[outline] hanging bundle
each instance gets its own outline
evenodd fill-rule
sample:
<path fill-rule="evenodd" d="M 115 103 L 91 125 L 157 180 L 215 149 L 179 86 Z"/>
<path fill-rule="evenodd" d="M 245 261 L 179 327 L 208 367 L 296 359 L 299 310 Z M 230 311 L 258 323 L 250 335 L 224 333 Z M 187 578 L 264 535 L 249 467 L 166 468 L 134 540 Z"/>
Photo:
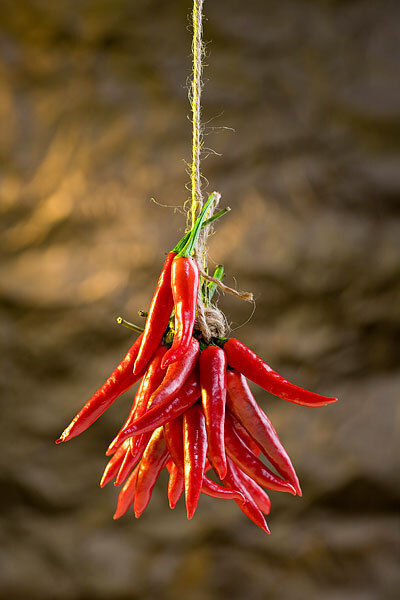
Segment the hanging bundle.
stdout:
<path fill-rule="evenodd" d="M 202 53 L 202 0 L 193 0 L 193 76 L 190 96 L 193 127 L 193 150 L 191 170 L 191 200 L 188 212 L 188 231 L 166 258 L 146 319 L 144 331 L 120 318 L 119 322 L 141 333 L 126 355 L 103 385 L 82 408 L 56 442 L 68 441 L 85 431 L 123 393 L 141 380 L 126 421 L 106 452 L 110 458 L 101 480 L 102 487 L 115 478 L 115 485 L 123 484 L 114 518 L 122 517 L 133 503 L 136 517 L 140 516 L 148 505 L 156 480 L 164 467 L 169 471 L 168 495 L 170 507 L 174 508 L 184 491 L 188 518 L 193 518 L 201 493 L 218 498 L 233 499 L 252 521 L 269 534 L 264 515 L 269 513 L 271 503 L 265 489 L 301 495 L 301 488 L 293 465 L 266 414 L 257 404 L 248 385 L 247 379 L 282 399 L 304 406 L 322 406 L 335 402 L 336 398 L 325 397 L 298 387 L 281 376 L 239 340 L 229 337 L 225 315 L 212 303 L 216 286 L 247 301 L 252 301 L 252 295 L 231 289 L 222 283 L 224 269 L 219 265 L 211 277 L 207 271 L 206 241 L 214 223 L 230 209 L 215 211 L 221 196 L 215 192 L 203 203 L 200 174 L 201 134 L 200 108 Z M 275 469 L 276 474 L 260 459 L 261 453 Z M 219 482 L 214 481 L 206 475 L 211 469 Z"/>

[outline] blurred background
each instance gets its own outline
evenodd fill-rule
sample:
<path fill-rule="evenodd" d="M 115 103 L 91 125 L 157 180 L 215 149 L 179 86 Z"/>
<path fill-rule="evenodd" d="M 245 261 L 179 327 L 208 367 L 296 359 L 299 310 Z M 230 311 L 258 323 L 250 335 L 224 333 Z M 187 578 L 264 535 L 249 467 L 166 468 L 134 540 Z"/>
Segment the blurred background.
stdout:
<path fill-rule="evenodd" d="M 218 297 L 237 335 L 290 380 L 324 394 L 340 396 L 338 404 L 313 410 L 293 405 L 263 393 L 256 394 L 292 457 L 302 483 L 304 498 L 272 493 L 271 536 L 264 535 L 230 502 L 202 497 L 194 520 L 188 523 L 182 499 L 174 512 L 168 508 L 165 475 L 156 487 L 150 505 L 139 521 L 131 513 L 116 523 L 112 519 L 118 492 L 111 485 L 101 491 L 98 485 L 106 460 L 104 452 L 128 411 L 133 394 L 126 394 L 83 436 L 58 447 L 53 441 L 123 356 L 135 337 L 114 323 L 118 314 L 138 323 L 137 309 L 147 309 L 164 256 L 185 230 L 181 206 L 188 196 L 186 162 L 191 160 L 186 80 L 190 72 L 189 0 L 82 0 L 78 1 L 2 0 L 0 4 L 0 208 L 1 214 L 0 311 L 2 426 L 1 443 L 0 597 L 10 599 L 191 599 L 390 600 L 398 597 L 399 522 L 400 260 L 400 107 L 398 38 L 399 4 L 396 0 L 284 0 L 206 1 L 207 66 L 204 75 L 203 118 L 209 154 L 203 165 L 207 192 L 217 189 L 233 211 L 219 222 L 210 243 L 210 263 L 225 263 L 227 284 L 255 292 L 257 307 L 250 321 L 252 306 L 229 296 Z"/>

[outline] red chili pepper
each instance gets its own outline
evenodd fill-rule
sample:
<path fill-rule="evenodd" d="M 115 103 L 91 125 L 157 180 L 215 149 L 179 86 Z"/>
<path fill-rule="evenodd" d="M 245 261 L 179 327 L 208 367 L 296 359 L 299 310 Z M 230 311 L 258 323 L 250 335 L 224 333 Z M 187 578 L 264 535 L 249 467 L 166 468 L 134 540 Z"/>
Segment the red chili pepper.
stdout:
<path fill-rule="evenodd" d="M 250 435 L 233 413 L 230 412 L 229 409 L 226 409 L 226 414 L 229 414 L 237 434 L 247 447 L 258 457 L 260 456 L 261 450 L 257 443 L 255 441 Z"/>
<path fill-rule="evenodd" d="M 175 309 L 175 332 L 172 346 L 165 355 L 162 365 L 164 369 L 171 364 L 183 358 L 188 349 L 192 336 L 196 312 L 199 284 L 199 276 L 198 267 L 195 261 L 191 257 L 178 256 L 172 261 L 171 278 L 171 284 Z"/>
<path fill-rule="evenodd" d="M 134 506 L 135 518 L 139 518 L 149 503 L 153 489 L 160 472 L 166 465 L 170 457 L 163 434 L 163 428 L 161 427 L 154 431 L 141 459 L 136 487 Z"/>
<path fill-rule="evenodd" d="M 178 253 L 172 263 L 171 272 L 171 285 L 174 303 L 175 313 L 175 329 L 173 342 L 172 346 L 165 356 L 162 365 L 165 368 L 174 362 L 181 359 L 187 351 L 192 336 L 196 313 L 199 285 L 199 272 L 197 264 L 191 257 L 206 215 L 211 203 L 215 198 L 215 194 L 211 194 L 204 206 L 197 220 L 184 245 L 180 248 Z"/>
<path fill-rule="evenodd" d="M 224 479 L 226 472 L 226 464 L 224 430 L 226 395 L 226 359 L 224 351 L 220 348 L 216 346 L 209 346 L 201 352 L 200 361 L 200 379 L 202 398 L 202 403 L 205 417 L 208 443 L 208 455 L 221 480 Z"/>
<path fill-rule="evenodd" d="M 291 483 L 295 489 L 298 495 L 302 495 L 301 490 L 297 476 L 292 464 L 272 425 L 264 413 L 257 404 L 252 394 L 244 376 L 234 370 L 227 371 L 227 405 L 229 409 L 238 419 L 261 448 L 268 459 L 277 470 L 280 475 Z"/>
<path fill-rule="evenodd" d="M 184 469 L 183 446 L 183 416 L 181 415 L 176 418 L 171 420 L 164 424 L 164 437 L 173 462 L 183 474 Z"/>
<path fill-rule="evenodd" d="M 154 407 L 162 403 L 168 402 L 177 395 L 189 377 L 193 372 L 197 364 L 200 353 L 200 347 L 199 343 L 195 338 L 191 338 L 189 346 L 187 351 L 182 359 L 172 364 L 168 367 L 162 382 L 152 394 L 148 403 L 149 408 Z"/>
<path fill-rule="evenodd" d="M 164 424 L 164 435 L 170 454 L 175 465 L 178 469 L 180 473 L 184 473 L 184 459 L 183 436 L 183 418 L 181 416 Z M 212 481 L 205 474 L 204 476 L 201 491 L 205 494 L 212 497 L 229 499 L 240 498 L 244 501 L 244 498 L 242 494 L 236 490 L 229 490 Z M 208 460 L 206 460 L 205 473 L 211 468 Z"/>
<path fill-rule="evenodd" d="M 120 395 L 136 383 L 139 379 L 139 375 L 133 375 L 132 370 L 134 362 L 138 353 L 142 337 L 142 333 L 129 350 L 123 359 L 101 387 L 95 393 L 74 418 L 58 439 L 56 441 L 57 444 L 71 439 L 82 433 L 100 417 L 116 399 Z"/>
<path fill-rule="evenodd" d="M 166 401 L 152 408 L 141 417 L 134 421 L 132 425 L 122 432 L 117 439 L 117 445 L 121 444 L 126 438 L 153 430 L 176 418 L 188 409 L 199 399 L 201 391 L 197 373 L 195 372 L 190 376 L 185 384 L 174 399 Z"/>
<path fill-rule="evenodd" d="M 135 397 L 133 408 L 120 431 L 108 447 L 106 455 L 110 455 L 118 446 L 117 442 L 121 433 L 132 424 L 133 420 L 137 417 L 141 417 L 146 411 L 151 395 L 159 386 L 165 376 L 165 372 L 161 367 L 161 362 L 166 350 L 166 346 L 160 346 L 157 350 L 142 380 Z"/>
<path fill-rule="evenodd" d="M 182 474 L 172 460 L 171 460 L 167 467 L 169 471 L 168 494 L 169 505 L 171 509 L 174 509 L 184 490 L 184 478 Z"/>
<path fill-rule="evenodd" d="M 225 423 L 225 434 L 226 450 L 227 454 L 238 467 L 260 485 L 269 489 L 279 491 L 292 493 L 294 495 L 296 494 L 295 489 L 288 483 L 276 475 L 265 466 L 245 444 L 236 432 L 229 414 L 227 413 Z"/>
<path fill-rule="evenodd" d="M 173 251 L 168 253 L 156 287 L 156 289 L 149 310 L 144 331 L 141 345 L 134 366 L 133 373 L 137 374 L 141 372 L 149 361 L 160 344 L 170 318 L 173 307 L 173 299 L 171 285 L 171 265 L 177 253 Z"/>
<path fill-rule="evenodd" d="M 270 514 L 271 504 L 270 498 L 266 492 L 250 477 L 236 465 L 236 474 L 246 488 L 248 492 L 251 496 L 254 501 L 257 505 L 261 512 L 267 515 Z"/>
<path fill-rule="evenodd" d="M 127 439 L 118 449 L 109 461 L 106 466 L 101 479 L 100 484 L 102 488 L 116 476 L 121 466 L 126 454 L 130 454 L 129 442 Z"/>
<path fill-rule="evenodd" d="M 140 465 L 137 465 L 127 480 L 122 489 L 118 497 L 117 509 L 113 517 L 115 519 L 117 519 L 124 515 L 132 504 L 133 504 L 135 496 L 136 483 Z"/>
<path fill-rule="evenodd" d="M 262 513 L 244 485 L 242 480 L 238 477 L 237 470 L 233 462 L 227 457 L 227 474 L 225 479 L 228 486 L 240 490 L 245 498 L 245 502 L 238 499 L 234 500 L 245 515 L 267 533 L 270 534 L 266 521 Z"/>
<path fill-rule="evenodd" d="M 225 499 L 241 500 L 243 503 L 245 500 L 243 494 L 239 491 L 235 489 L 228 489 L 216 483 L 207 477 L 204 477 L 203 482 L 201 489 L 201 492 L 206 495 L 211 497 Z"/>
<path fill-rule="evenodd" d="M 207 453 L 207 437 L 204 414 L 202 408 L 199 404 L 195 404 L 190 409 L 185 412 L 183 419 L 184 461 L 185 495 L 188 519 L 192 518 L 197 507 L 198 501 L 200 496 L 205 469 Z"/>
<path fill-rule="evenodd" d="M 234 338 L 230 338 L 224 345 L 224 350 L 227 357 L 228 364 L 239 371 L 246 377 L 272 394 L 277 396 L 285 400 L 298 404 L 311 407 L 322 406 L 336 402 L 338 398 L 326 397 L 306 390 L 291 383 L 285 379 L 276 372 L 250 349 L 238 340 Z"/>

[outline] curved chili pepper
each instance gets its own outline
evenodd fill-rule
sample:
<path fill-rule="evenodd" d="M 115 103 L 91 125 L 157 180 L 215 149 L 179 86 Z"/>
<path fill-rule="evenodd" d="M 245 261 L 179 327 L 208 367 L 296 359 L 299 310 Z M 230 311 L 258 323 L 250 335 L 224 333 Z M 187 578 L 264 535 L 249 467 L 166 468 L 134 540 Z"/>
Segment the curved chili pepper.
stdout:
<path fill-rule="evenodd" d="M 211 497 L 225 499 L 232 499 L 234 500 L 238 499 L 244 502 L 245 498 L 241 492 L 235 489 L 228 489 L 216 483 L 207 477 L 204 477 L 203 482 L 201 489 L 201 492 L 206 495 Z"/>
<path fill-rule="evenodd" d="M 250 349 L 238 340 L 234 338 L 230 338 L 223 346 L 227 357 L 228 364 L 239 371 L 246 377 L 272 394 L 290 402 L 311 407 L 323 406 L 337 401 L 337 398 L 327 397 L 320 395 L 304 389 L 291 383 L 285 379 L 276 372 Z"/>
<path fill-rule="evenodd" d="M 238 467 L 255 481 L 262 486 L 272 490 L 292 493 L 293 495 L 297 495 L 292 485 L 277 476 L 264 465 L 251 451 L 240 438 L 235 429 L 229 414 L 227 413 L 225 423 L 225 431 L 226 451 L 228 455 Z"/>
<path fill-rule="evenodd" d="M 211 203 L 216 197 L 215 191 L 209 197 L 204 205 L 198 218 L 192 230 L 189 235 L 186 243 L 180 248 L 178 253 L 172 263 L 171 272 L 171 284 L 175 310 L 175 332 L 172 346 L 163 359 L 163 367 L 165 368 L 174 362 L 182 358 L 188 348 L 193 331 L 198 297 L 199 283 L 199 272 L 197 264 L 191 257 L 206 215 Z"/>
<path fill-rule="evenodd" d="M 177 253 L 173 251 L 168 253 L 156 287 L 148 313 L 147 317 L 141 345 L 133 369 L 134 374 L 140 373 L 145 367 L 161 342 L 163 336 L 169 321 L 173 307 L 173 299 L 171 285 L 171 265 Z"/>
<path fill-rule="evenodd" d="M 163 434 L 163 428 L 161 427 L 154 431 L 141 459 L 136 486 L 134 506 L 135 518 L 139 518 L 149 503 L 153 489 L 160 472 L 166 465 L 170 457 Z"/>
<path fill-rule="evenodd" d="M 152 393 L 158 388 L 164 377 L 165 372 L 161 367 L 161 362 L 166 350 L 166 346 L 160 346 L 157 350 L 142 380 L 135 397 L 133 408 L 120 431 L 108 447 L 106 454 L 107 455 L 111 454 L 119 445 L 118 440 L 122 432 L 130 426 L 136 417 L 141 417 L 146 411 Z"/>
<path fill-rule="evenodd" d="M 207 437 L 204 414 L 201 405 L 195 404 L 185 412 L 183 419 L 184 460 L 185 496 L 187 511 L 187 518 L 191 520 L 197 507 L 201 491 L 204 474 L 207 455 Z"/>
<path fill-rule="evenodd" d="M 296 473 L 288 455 L 280 441 L 272 425 L 267 417 L 257 404 L 243 375 L 234 370 L 227 371 L 227 405 L 229 409 L 238 419 L 261 448 L 268 459 L 277 470 L 280 475 L 291 483 L 300 497 L 302 494 L 298 479 Z"/>
<path fill-rule="evenodd" d="M 124 457 L 114 483 L 114 486 L 118 486 L 124 481 L 131 471 L 132 469 L 141 458 L 146 447 L 151 437 L 151 433 L 147 433 L 141 435 L 134 439 L 132 444 L 132 438 L 129 438 L 129 448 Z"/>
<path fill-rule="evenodd" d="M 236 473 L 237 477 L 241 480 L 254 501 L 262 513 L 266 514 L 266 515 L 270 514 L 271 504 L 270 498 L 266 492 L 250 477 L 242 470 L 236 465 Z"/>
<path fill-rule="evenodd" d="M 169 505 L 171 509 L 174 509 L 184 490 L 184 478 L 182 474 L 178 469 L 174 462 L 171 460 L 167 467 L 169 471 L 168 494 Z"/>
<path fill-rule="evenodd" d="M 183 358 L 188 349 L 192 336 L 196 312 L 199 284 L 199 273 L 197 264 L 191 257 L 178 256 L 172 261 L 171 276 L 171 283 L 175 312 L 175 332 L 172 346 L 165 355 L 162 365 L 164 369 L 171 364 Z"/>
<path fill-rule="evenodd" d="M 197 364 L 200 353 L 200 346 L 198 341 L 192 337 L 188 348 L 182 360 L 175 362 L 169 366 L 161 383 L 152 394 L 149 401 L 149 408 L 167 402 L 176 396 L 189 377 L 193 372 Z"/>
<path fill-rule="evenodd" d="M 224 351 L 217 346 L 209 346 L 201 352 L 200 361 L 200 379 L 202 398 L 202 403 L 205 417 L 208 443 L 208 455 L 221 480 L 224 479 L 226 472 L 226 464 L 224 430 L 226 395 L 226 357 Z"/>
<path fill-rule="evenodd" d="M 255 441 L 250 435 L 233 413 L 230 412 L 228 408 L 225 413 L 230 415 L 235 430 L 237 434 L 247 447 L 247 448 L 251 450 L 256 457 L 259 457 L 261 450 L 257 443 Z"/>
<path fill-rule="evenodd" d="M 128 351 L 124 358 L 118 365 L 102 386 L 96 391 L 90 399 L 83 407 L 56 441 L 57 444 L 71 439 L 82 433 L 102 415 L 116 399 L 120 395 L 136 383 L 140 377 L 139 375 L 133 375 L 132 370 L 140 345 L 143 333 L 141 334 Z"/>
<path fill-rule="evenodd" d="M 183 418 L 181 416 L 164 424 L 164 435 L 169 452 L 175 465 L 178 469 L 180 473 L 184 473 L 184 460 L 183 437 Z M 229 499 L 240 498 L 244 501 L 243 495 L 238 490 L 228 490 L 224 487 L 214 482 L 205 475 L 204 475 L 201 489 L 202 493 L 212 497 Z M 205 473 L 211 468 L 208 460 L 206 460 Z"/>
<path fill-rule="evenodd" d="M 102 488 L 109 482 L 117 475 L 126 455 L 130 454 L 129 441 L 130 440 L 126 440 L 118 449 L 109 461 L 106 466 L 101 479 L 100 484 Z"/>
<path fill-rule="evenodd" d="M 137 465 L 129 477 L 121 490 L 118 497 L 117 508 L 115 513 L 112 519 L 117 519 L 124 515 L 132 504 L 133 504 L 135 496 L 136 483 L 140 465 Z"/>
<path fill-rule="evenodd" d="M 243 482 L 238 476 L 236 467 L 229 457 L 227 457 L 227 472 L 225 480 L 229 487 L 240 490 L 245 498 L 245 502 L 235 498 L 235 501 L 244 514 L 258 526 L 267 533 L 270 534 L 265 518 L 257 505 L 247 490 Z"/>
<path fill-rule="evenodd" d="M 200 386 L 196 372 L 190 376 L 185 384 L 174 399 L 166 401 L 152 408 L 141 417 L 134 421 L 132 425 L 118 435 L 117 439 L 117 445 L 120 445 L 126 438 L 153 430 L 176 418 L 192 406 L 200 396 Z"/>

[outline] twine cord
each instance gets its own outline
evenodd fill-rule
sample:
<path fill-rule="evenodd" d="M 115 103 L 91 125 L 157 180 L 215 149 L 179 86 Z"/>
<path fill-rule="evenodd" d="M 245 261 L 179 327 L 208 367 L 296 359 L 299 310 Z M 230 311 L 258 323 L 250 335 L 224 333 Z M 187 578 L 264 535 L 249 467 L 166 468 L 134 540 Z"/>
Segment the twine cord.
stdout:
<path fill-rule="evenodd" d="M 191 218 L 191 227 L 193 227 L 198 213 L 201 209 L 203 202 L 201 187 L 200 158 L 202 142 L 201 125 L 201 104 L 203 52 L 203 44 L 202 40 L 203 28 L 203 8 L 204 0 L 193 0 L 192 24 L 193 28 L 192 53 L 192 79 L 190 93 L 190 101 L 192 112 L 192 153 L 191 176 L 191 206 L 190 210 Z"/>
<path fill-rule="evenodd" d="M 189 97 L 192 114 L 192 160 L 190 172 L 191 176 L 191 203 L 187 213 L 189 230 L 193 228 L 196 219 L 204 204 L 201 187 L 201 178 L 200 163 L 202 147 L 201 104 L 203 58 L 204 48 L 202 39 L 203 29 L 203 10 L 204 0 L 193 0 L 192 21 L 193 34 L 192 43 L 192 79 L 189 91 Z M 197 306 L 197 316 L 195 326 L 200 330 L 205 341 L 209 342 L 212 337 L 225 337 L 230 329 L 224 313 L 213 303 L 204 304 L 202 294 L 202 288 L 200 284 Z M 245 301 L 253 302 L 253 294 L 245 292 L 239 292 L 225 285 L 219 280 L 207 275 L 207 254 L 206 243 L 207 239 L 212 232 L 213 227 L 211 224 L 204 227 L 201 231 L 194 249 L 193 257 L 197 263 L 201 277 L 206 280 L 217 284 L 220 289 L 224 292 L 230 293 Z M 207 217 L 211 218 L 220 201 L 220 194 L 214 191 L 214 199 L 209 208 Z"/>

